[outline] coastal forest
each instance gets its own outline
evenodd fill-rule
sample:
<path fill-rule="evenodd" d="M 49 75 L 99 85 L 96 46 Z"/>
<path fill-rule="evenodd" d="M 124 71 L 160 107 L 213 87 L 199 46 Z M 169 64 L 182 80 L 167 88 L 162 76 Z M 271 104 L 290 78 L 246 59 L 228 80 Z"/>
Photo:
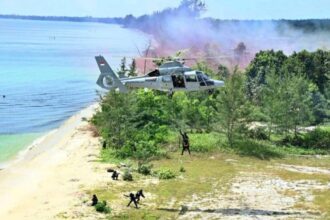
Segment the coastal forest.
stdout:
<path fill-rule="evenodd" d="M 210 94 L 206 92 L 194 92 L 188 93 L 178 92 L 170 99 L 166 93 L 149 90 L 138 90 L 125 94 L 112 91 L 101 97 L 101 110 L 94 116 L 93 121 L 107 145 L 105 152 L 119 158 L 149 159 L 149 158 L 165 156 L 167 151 L 171 150 L 169 146 L 177 145 L 179 130 L 187 131 L 192 137 L 191 147 L 193 152 L 202 152 L 218 150 L 223 147 L 233 150 L 240 154 L 255 156 L 263 159 L 273 157 L 279 157 L 283 154 L 290 152 L 301 154 L 328 154 L 330 149 L 329 112 L 329 94 L 330 52 L 321 50 L 314 52 L 303 51 L 287 56 L 281 51 L 260 51 L 244 71 L 234 67 L 233 72 L 219 63 L 218 70 L 211 70 L 205 62 L 198 62 L 193 68 L 206 72 L 213 78 L 224 80 L 226 86 Z"/>
<path fill-rule="evenodd" d="M 159 44 L 149 45 L 144 55 L 154 55 L 160 57 L 168 57 L 160 62 L 155 61 L 151 68 L 158 66 L 166 60 L 171 60 L 172 55 L 186 57 L 197 55 L 201 57 L 188 65 L 205 72 L 212 78 L 224 80 L 225 86 L 221 89 L 210 94 L 208 92 L 176 93 L 171 100 L 164 93 L 148 90 L 137 90 L 124 95 L 113 91 L 101 97 L 101 111 L 96 114 L 93 121 L 107 144 L 108 151 L 122 158 L 131 157 L 139 159 L 165 155 L 180 130 L 189 132 L 196 144 L 192 140 L 192 151 L 216 150 L 219 146 L 226 146 L 242 154 L 253 154 L 258 157 L 265 158 L 274 155 L 281 155 L 285 149 L 302 153 L 328 153 L 330 136 L 328 126 L 330 114 L 329 108 L 330 90 L 330 51 L 321 48 L 311 52 L 298 47 L 289 55 L 283 51 L 274 49 L 261 50 L 251 53 L 247 50 L 252 46 L 248 38 L 237 45 L 232 54 L 225 60 L 210 60 L 206 57 L 224 55 L 229 50 L 213 35 L 220 34 L 219 30 L 226 29 L 226 25 L 218 20 L 199 17 L 208 8 L 202 0 L 185 0 L 176 8 L 170 8 L 153 14 L 137 17 L 127 16 L 120 22 L 127 27 L 139 29 L 152 35 Z M 280 37 L 283 31 L 290 31 L 299 29 L 302 33 L 318 35 L 322 40 L 321 33 L 329 31 L 329 23 L 325 20 L 318 21 L 291 21 L 284 25 L 284 21 L 276 24 L 276 36 Z M 130 65 L 126 65 L 126 59 L 122 59 L 119 75 L 135 76 L 139 65 L 135 61 Z M 256 20 L 241 24 L 237 21 L 230 21 L 240 28 L 231 34 L 233 38 L 238 37 L 237 32 L 247 27 L 270 30 L 263 25 L 255 25 Z M 198 28 L 187 27 L 186 22 L 193 22 L 195 27 L 202 27 L 207 30 L 207 35 L 202 35 Z M 180 26 L 174 36 L 172 31 L 176 24 Z M 310 44 L 303 35 L 304 44 Z M 251 52 L 259 48 L 255 46 Z"/>
<path fill-rule="evenodd" d="M 231 216 L 240 219 L 248 219 L 252 216 L 275 218 L 279 216 L 287 218 L 298 219 L 305 217 L 312 219 L 325 219 L 329 217 L 330 194 L 328 186 L 329 176 L 330 131 L 329 126 L 329 51 L 321 50 L 314 52 L 301 51 L 288 56 L 281 51 L 268 50 L 259 52 L 245 69 L 235 68 L 231 70 L 220 64 L 217 69 L 210 68 L 206 61 L 197 62 L 194 68 L 208 73 L 213 78 L 224 80 L 225 86 L 213 92 L 176 92 L 171 99 L 167 93 L 144 89 L 134 90 L 126 94 L 113 91 L 100 95 L 100 107 L 91 120 L 94 136 L 99 137 L 101 150 L 98 160 L 103 166 L 110 167 L 120 173 L 120 179 L 87 190 L 89 197 L 96 194 L 101 201 L 96 208 L 100 216 L 105 215 L 110 219 L 226 219 Z M 128 200 L 122 196 L 143 189 L 147 195 L 139 204 L 139 209 L 126 207 Z M 191 155 L 186 152 L 181 155 L 183 141 L 179 132 L 188 132 Z M 133 64 L 126 68 L 123 61 L 120 73 L 131 74 L 136 72 Z"/>
<path fill-rule="evenodd" d="M 329 20 L 289 21 L 224 21 L 199 17 L 207 7 L 201 0 L 184 0 L 179 7 L 139 17 L 129 16 L 115 21 L 126 27 L 138 29 L 153 36 L 155 42 L 151 42 L 140 56 L 159 57 L 153 63 L 139 62 L 138 58 L 128 65 L 123 57 L 118 74 L 122 76 L 135 76 L 142 70 L 155 68 L 166 61 L 181 58 L 197 57 L 193 62 L 187 61 L 187 65 L 206 73 L 212 78 L 225 81 L 224 87 L 214 91 L 186 92 L 177 92 L 170 98 L 167 93 L 145 89 L 133 90 L 126 94 L 115 91 L 99 94 L 100 107 L 91 120 L 93 133 L 101 140 L 100 162 L 107 164 L 116 164 L 125 184 L 116 183 L 92 189 L 88 193 L 97 195 L 111 205 L 104 207 L 111 219 L 191 219 L 228 217 L 265 216 L 275 217 L 280 216 L 295 219 L 306 217 L 313 219 L 329 217 L 330 194 L 327 188 L 330 146 L 330 51 L 324 36 L 329 34 Z M 143 187 L 148 194 L 141 210 L 125 209 L 121 193 L 137 190 Z M 183 143 L 180 132 L 188 132 L 191 154 L 180 155 Z M 266 39 L 256 39 L 252 32 L 256 31 Z M 233 40 L 219 37 L 228 33 Z M 207 59 L 223 55 L 224 59 Z M 319 36 L 315 42 L 313 36 Z"/>

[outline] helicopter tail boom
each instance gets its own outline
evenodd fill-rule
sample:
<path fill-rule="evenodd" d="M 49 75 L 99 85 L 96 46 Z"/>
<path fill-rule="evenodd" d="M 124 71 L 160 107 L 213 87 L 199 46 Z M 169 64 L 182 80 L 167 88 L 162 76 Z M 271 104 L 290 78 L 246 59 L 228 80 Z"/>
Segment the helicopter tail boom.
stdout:
<path fill-rule="evenodd" d="M 109 90 L 118 88 L 120 92 L 127 92 L 127 88 L 125 86 L 111 68 L 103 56 L 100 55 L 95 57 L 97 63 L 101 73 L 96 83 L 101 87 Z M 112 80 L 112 84 L 109 86 L 110 85 L 105 85 L 104 79 L 106 79 L 109 78 Z"/>

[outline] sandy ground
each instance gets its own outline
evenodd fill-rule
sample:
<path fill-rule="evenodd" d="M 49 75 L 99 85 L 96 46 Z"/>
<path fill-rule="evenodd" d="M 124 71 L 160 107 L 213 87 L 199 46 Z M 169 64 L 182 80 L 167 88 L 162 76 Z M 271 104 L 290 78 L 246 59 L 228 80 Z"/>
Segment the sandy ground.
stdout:
<path fill-rule="evenodd" d="M 88 129 L 88 123 L 81 118 L 90 118 L 95 111 L 98 105 L 93 105 L 83 110 L 69 119 L 58 129 L 49 133 L 38 143 L 33 146 L 21 161 L 16 162 L 7 168 L 0 171 L 0 219 L 4 219 L 8 220 L 13 219 L 53 219 L 70 208 L 75 206 L 82 201 L 82 188 L 91 188 L 101 182 L 105 177 L 101 174 L 94 171 L 103 164 L 96 162 L 99 151 L 100 144 L 98 138 L 93 138 L 91 133 Z"/>

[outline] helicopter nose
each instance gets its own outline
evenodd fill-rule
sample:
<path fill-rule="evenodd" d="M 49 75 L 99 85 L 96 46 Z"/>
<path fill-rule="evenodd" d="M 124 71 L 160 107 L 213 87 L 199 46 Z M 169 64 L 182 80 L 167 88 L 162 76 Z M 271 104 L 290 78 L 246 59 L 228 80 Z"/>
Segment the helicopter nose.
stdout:
<path fill-rule="evenodd" d="M 216 87 L 220 87 L 224 86 L 224 82 L 219 80 L 214 80 L 214 86 Z"/>

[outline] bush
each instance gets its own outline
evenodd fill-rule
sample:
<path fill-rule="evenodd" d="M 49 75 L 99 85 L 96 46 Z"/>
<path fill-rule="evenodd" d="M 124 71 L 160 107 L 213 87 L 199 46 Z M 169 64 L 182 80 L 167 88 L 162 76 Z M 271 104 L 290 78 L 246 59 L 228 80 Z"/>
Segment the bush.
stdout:
<path fill-rule="evenodd" d="M 158 171 L 157 170 L 157 175 L 159 178 L 160 179 L 164 179 L 164 180 L 168 179 L 172 179 L 176 177 L 176 174 L 171 170 L 167 168 L 164 168 L 162 169 Z"/>
<path fill-rule="evenodd" d="M 106 213 L 106 214 L 111 212 L 111 211 L 110 207 L 107 206 L 107 202 L 105 201 L 101 202 L 98 202 L 95 206 L 96 211 L 102 213 Z"/>
<path fill-rule="evenodd" d="M 179 172 L 184 173 L 182 172 L 186 172 L 185 168 L 182 166 L 181 165 Z"/>
<path fill-rule="evenodd" d="M 318 128 L 314 130 L 307 133 L 303 135 L 294 137 L 292 136 L 286 136 L 286 137 L 282 139 L 281 143 L 285 144 L 289 144 L 295 146 L 297 146 L 309 149 L 317 149 L 330 150 L 330 132 L 326 130 L 323 130 Z"/>
<path fill-rule="evenodd" d="M 267 133 L 264 128 L 260 127 L 256 127 L 258 128 L 250 129 L 247 131 L 247 136 L 250 138 L 260 140 L 267 140 L 269 139 Z"/>
<path fill-rule="evenodd" d="M 260 159 L 264 159 L 279 158 L 283 156 L 281 152 L 276 148 L 272 146 L 268 143 L 263 141 L 259 141 L 255 140 L 246 139 L 244 140 L 240 140 L 235 142 L 233 150 L 237 153 L 244 156 L 252 156 Z"/>
<path fill-rule="evenodd" d="M 280 143 L 286 145 L 298 146 L 302 147 L 304 143 L 304 140 L 302 136 L 294 136 L 288 135 L 286 136 L 282 139 Z"/>
<path fill-rule="evenodd" d="M 162 157 L 166 155 L 166 152 L 158 148 L 154 142 L 152 141 L 142 141 L 144 140 L 133 143 L 128 142 L 125 146 L 115 151 L 114 155 L 117 158 L 123 159 L 131 157 L 140 160 L 145 160 L 154 157 Z"/>
<path fill-rule="evenodd" d="M 151 141 L 142 141 L 138 143 L 136 147 L 136 152 L 134 152 L 134 157 L 137 159 L 144 160 L 148 159 L 152 157 L 160 157 L 164 155 L 164 152 L 162 151 L 157 147 L 155 142 Z"/>
<path fill-rule="evenodd" d="M 142 163 L 140 163 L 139 161 L 138 166 L 137 172 L 144 175 L 150 175 L 151 173 L 151 169 L 153 165 L 152 164 Z"/>
<path fill-rule="evenodd" d="M 308 148 L 316 148 L 321 149 L 330 150 L 330 131 L 319 129 L 321 128 L 318 128 L 314 130 L 305 134 L 303 137 L 303 147 Z"/>
<path fill-rule="evenodd" d="M 126 170 L 125 171 L 123 175 L 123 180 L 126 181 L 133 181 L 133 177 L 129 170 L 128 169 Z"/>
<path fill-rule="evenodd" d="M 209 152 L 218 149 L 219 143 L 219 134 L 215 133 L 203 133 L 201 134 L 188 134 L 190 138 L 190 147 L 192 151 L 199 152 Z"/>

